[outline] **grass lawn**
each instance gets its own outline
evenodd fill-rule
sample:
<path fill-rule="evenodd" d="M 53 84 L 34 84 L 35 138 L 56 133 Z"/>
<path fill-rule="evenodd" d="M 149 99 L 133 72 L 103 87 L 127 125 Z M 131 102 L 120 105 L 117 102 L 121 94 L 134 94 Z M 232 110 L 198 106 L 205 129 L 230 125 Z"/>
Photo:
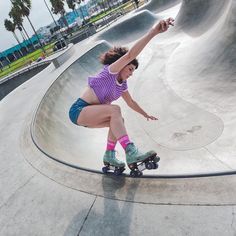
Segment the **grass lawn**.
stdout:
<path fill-rule="evenodd" d="M 39 57 L 43 55 L 42 49 L 39 49 L 35 51 L 13 62 L 7 66 L 3 67 L 0 72 L 0 78 L 12 73 L 28 65 L 39 58 Z M 54 43 L 47 45 L 44 48 L 44 49 L 48 55 L 52 54 L 53 53 L 53 49 Z"/>

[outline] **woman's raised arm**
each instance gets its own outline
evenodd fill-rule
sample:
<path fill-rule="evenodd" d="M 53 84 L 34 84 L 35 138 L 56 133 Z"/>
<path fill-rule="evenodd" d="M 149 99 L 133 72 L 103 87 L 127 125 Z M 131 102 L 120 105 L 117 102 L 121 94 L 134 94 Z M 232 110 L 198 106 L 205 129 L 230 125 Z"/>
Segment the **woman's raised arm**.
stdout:
<path fill-rule="evenodd" d="M 150 40 L 158 34 L 167 31 L 170 25 L 174 26 L 174 20 L 173 18 L 169 18 L 165 20 L 162 20 L 154 25 L 149 31 L 134 44 L 126 54 L 110 65 L 110 70 L 112 73 L 116 73 L 120 72 L 123 68 L 138 56 L 144 48 L 150 41 Z"/>

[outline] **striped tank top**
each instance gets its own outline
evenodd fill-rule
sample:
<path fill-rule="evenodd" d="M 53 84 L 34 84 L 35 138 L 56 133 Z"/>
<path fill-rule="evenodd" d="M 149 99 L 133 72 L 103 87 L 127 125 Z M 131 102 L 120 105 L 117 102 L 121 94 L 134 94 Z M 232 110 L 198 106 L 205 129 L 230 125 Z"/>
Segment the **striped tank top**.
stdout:
<path fill-rule="evenodd" d="M 102 71 L 96 75 L 94 76 L 89 76 L 88 79 L 88 85 L 93 89 L 101 104 L 109 104 L 116 100 L 121 96 L 123 92 L 127 91 L 128 87 L 127 85 L 127 81 L 123 81 L 121 84 L 117 81 L 118 73 L 111 73 L 109 70 L 109 65 L 105 65 Z"/>

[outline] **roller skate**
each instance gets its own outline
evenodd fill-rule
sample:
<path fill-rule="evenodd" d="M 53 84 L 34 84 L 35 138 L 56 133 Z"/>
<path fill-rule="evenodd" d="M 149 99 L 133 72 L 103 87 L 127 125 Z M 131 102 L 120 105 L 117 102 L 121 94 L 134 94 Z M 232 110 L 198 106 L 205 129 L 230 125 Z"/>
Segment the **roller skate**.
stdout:
<path fill-rule="evenodd" d="M 126 151 L 126 158 L 127 164 L 131 171 L 130 174 L 131 177 L 140 177 L 143 175 L 143 171 L 146 169 L 150 170 L 153 169 L 157 169 L 158 167 L 158 162 L 160 161 L 160 157 L 158 157 L 156 152 L 155 151 L 151 151 L 144 153 L 144 154 L 138 151 L 137 147 L 132 143 L 131 143 L 129 144 L 128 144 L 125 151 Z"/>
<path fill-rule="evenodd" d="M 104 155 L 103 160 L 104 165 L 105 165 L 102 169 L 103 173 L 107 173 L 111 171 L 117 176 L 122 174 L 125 169 L 125 163 L 117 159 L 115 155 L 115 151 L 113 150 L 107 150 Z"/>

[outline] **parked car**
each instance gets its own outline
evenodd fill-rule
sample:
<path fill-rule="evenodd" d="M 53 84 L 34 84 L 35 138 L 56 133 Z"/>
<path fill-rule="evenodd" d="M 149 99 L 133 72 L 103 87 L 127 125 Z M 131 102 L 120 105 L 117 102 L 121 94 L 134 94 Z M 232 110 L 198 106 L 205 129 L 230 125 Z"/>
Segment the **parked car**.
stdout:
<path fill-rule="evenodd" d="M 53 50 L 54 52 L 66 46 L 67 45 L 65 41 L 65 39 L 61 39 L 57 41 L 56 41 L 54 45 Z"/>

